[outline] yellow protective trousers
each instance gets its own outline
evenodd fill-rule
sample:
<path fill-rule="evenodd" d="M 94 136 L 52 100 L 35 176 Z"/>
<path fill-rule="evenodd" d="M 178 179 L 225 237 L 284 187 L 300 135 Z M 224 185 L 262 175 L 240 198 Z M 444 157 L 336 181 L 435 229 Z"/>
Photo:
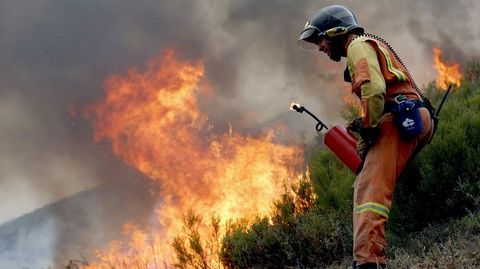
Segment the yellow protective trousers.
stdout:
<path fill-rule="evenodd" d="M 366 157 L 363 168 L 358 175 L 354 184 L 354 205 L 353 218 L 354 258 L 358 265 L 366 263 L 373 263 L 386 264 L 386 251 L 387 243 L 385 237 L 385 227 L 391 207 L 396 180 L 409 161 L 430 139 L 433 129 L 433 123 L 427 109 L 420 108 L 422 118 L 423 128 L 422 133 L 410 140 L 405 140 L 401 138 L 397 127 L 393 121 L 393 115 L 389 113 L 384 114 L 380 119 L 380 136 L 376 142 L 369 151 Z"/>

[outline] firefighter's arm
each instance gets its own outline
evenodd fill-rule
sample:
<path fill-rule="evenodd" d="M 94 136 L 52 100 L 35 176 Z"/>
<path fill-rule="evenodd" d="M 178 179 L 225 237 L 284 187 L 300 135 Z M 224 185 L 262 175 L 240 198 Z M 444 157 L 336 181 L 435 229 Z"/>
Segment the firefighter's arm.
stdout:
<path fill-rule="evenodd" d="M 360 134 L 363 140 L 369 144 L 374 143 L 379 133 L 379 121 L 384 109 L 386 85 L 382 75 L 376 53 L 373 47 L 364 41 L 358 41 L 351 44 L 348 49 L 347 56 L 347 64 L 352 80 L 353 88 L 361 88 L 362 118 L 362 125 L 360 130 Z"/>

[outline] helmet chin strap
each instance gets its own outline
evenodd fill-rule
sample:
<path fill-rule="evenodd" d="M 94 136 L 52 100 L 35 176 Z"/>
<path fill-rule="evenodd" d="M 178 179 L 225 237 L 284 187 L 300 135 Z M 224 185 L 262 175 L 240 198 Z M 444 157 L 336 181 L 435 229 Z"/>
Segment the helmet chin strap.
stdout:
<path fill-rule="evenodd" d="M 340 62 L 341 58 L 341 54 L 339 53 L 334 53 L 333 50 L 330 56 L 329 56 L 331 60 L 335 61 L 336 62 Z"/>
<path fill-rule="evenodd" d="M 337 39 L 333 40 L 327 40 L 331 49 L 329 57 L 332 60 L 336 62 L 340 62 L 343 52 L 343 48 L 344 50 L 342 43 L 340 39 Z"/>

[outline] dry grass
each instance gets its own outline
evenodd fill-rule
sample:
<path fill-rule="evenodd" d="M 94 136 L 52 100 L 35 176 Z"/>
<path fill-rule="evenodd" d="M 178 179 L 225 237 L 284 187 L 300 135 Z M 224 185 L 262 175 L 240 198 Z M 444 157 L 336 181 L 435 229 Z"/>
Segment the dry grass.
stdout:
<path fill-rule="evenodd" d="M 446 242 L 434 244 L 428 251 L 421 255 L 413 255 L 404 250 L 397 251 L 395 259 L 391 261 L 391 267 L 399 269 L 434 269 L 432 268 L 445 269 L 479 268 L 480 268 L 480 236 L 476 235 L 471 238 L 459 238 L 455 240 L 449 239 Z"/>
<path fill-rule="evenodd" d="M 402 247 L 394 247 L 390 252 L 389 256 L 393 257 L 389 263 L 389 268 L 398 269 L 463 269 L 480 268 L 480 211 L 476 213 L 471 214 L 459 220 L 455 220 L 445 224 L 430 227 L 416 234 L 412 235 L 402 243 Z M 351 264 L 351 259 L 346 259 L 338 264 L 333 264 L 325 269 L 343 269 L 350 268 Z"/>

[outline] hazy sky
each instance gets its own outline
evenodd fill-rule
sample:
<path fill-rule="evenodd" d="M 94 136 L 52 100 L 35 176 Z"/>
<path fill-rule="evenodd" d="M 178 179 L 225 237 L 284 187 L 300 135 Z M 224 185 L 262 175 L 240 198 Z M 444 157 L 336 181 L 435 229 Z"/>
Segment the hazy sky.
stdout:
<path fill-rule="evenodd" d="M 120 74 L 133 65 L 140 66 L 163 49 L 175 47 L 183 59 L 204 58 L 207 79 L 211 82 L 217 99 L 206 111 L 219 126 L 229 121 L 236 130 L 248 130 L 281 118 L 296 132 L 312 135 L 314 124 L 303 116 L 291 114 L 287 109 L 293 97 L 330 123 L 339 122 L 343 91 L 341 81 L 344 64 L 330 63 L 324 54 L 307 52 L 296 46 L 297 36 L 310 15 L 321 7 L 334 3 L 346 4 L 355 12 L 360 23 L 369 32 L 375 33 L 390 41 L 407 64 L 418 84 L 426 84 L 436 76 L 432 68 L 432 45 L 445 49 L 447 56 L 463 63 L 480 52 L 480 33 L 476 15 L 480 10 L 480 3 L 474 0 L 452 1 L 441 0 L 419 1 L 408 0 L 399 1 L 373 0 L 369 1 L 241 0 L 140 0 L 136 1 L 114 0 L 2 0 L 0 4 L 0 190 L 0 223 L 85 189 L 131 175 L 132 171 L 113 156 L 107 144 L 97 144 L 93 141 L 90 123 L 80 117 L 73 117 L 69 111 L 72 106 L 81 107 L 103 96 L 103 80 L 111 74 Z"/>

